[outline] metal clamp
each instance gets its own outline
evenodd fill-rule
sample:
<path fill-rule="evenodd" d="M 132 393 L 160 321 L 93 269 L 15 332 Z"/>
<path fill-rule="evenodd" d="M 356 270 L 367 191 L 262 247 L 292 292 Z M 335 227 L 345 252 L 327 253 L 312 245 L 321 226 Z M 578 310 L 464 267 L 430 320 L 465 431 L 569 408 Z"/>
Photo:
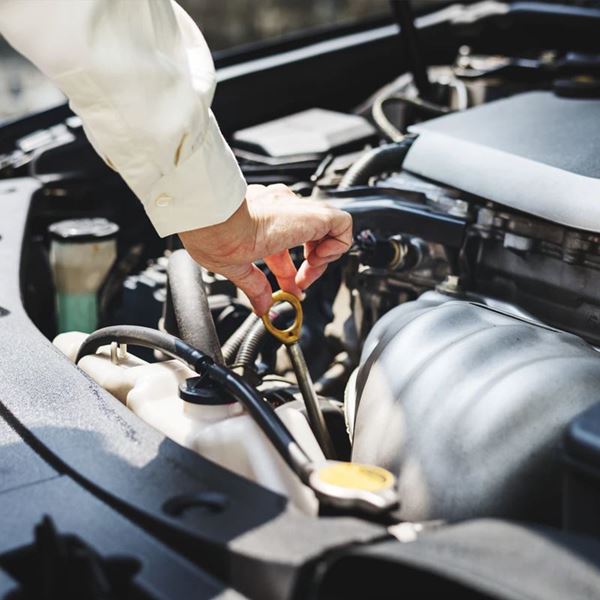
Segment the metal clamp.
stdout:
<path fill-rule="evenodd" d="M 117 342 L 112 342 L 110 346 L 110 352 L 111 360 L 112 364 L 119 365 L 120 361 L 125 359 L 127 356 L 127 345 L 122 343 L 118 344 Z"/>
<path fill-rule="evenodd" d="M 288 292 L 282 290 L 278 290 L 272 295 L 273 304 L 280 302 L 287 302 L 292 305 L 296 312 L 295 319 L 291 326 L 283 330 L 276 327 L 271 320 L 268 312 L 262 316 L 263 323 L 268 332 L 272 334 L 277 340 L 287 346 L 297 343 L 299 339 L 303 320 L 303 310 L 299 299 L 294 295 Z"/>

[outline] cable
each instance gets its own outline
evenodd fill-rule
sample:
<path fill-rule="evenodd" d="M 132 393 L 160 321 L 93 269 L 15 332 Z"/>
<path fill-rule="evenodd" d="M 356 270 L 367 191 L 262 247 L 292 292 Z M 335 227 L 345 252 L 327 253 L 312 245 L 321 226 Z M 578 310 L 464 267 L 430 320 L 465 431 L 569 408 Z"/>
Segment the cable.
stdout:
<path fill-rule="evenodd" d="M 259 393 L 238 375 L 226 367 L 215 363 L 211 357 L 172 335 L 141 326 L 113 326 L 100 329 L 88 336 L 80 348 L 76 359 L 76 363 L 86 356 L 95 354 L 99 348 L 113 343 L 140 346 L 160 351 L 171 357 L 182 361 L 200 375 L 205 375 L 220 386 L 242 404 L 271 442 L 284 460 L 303 482 L 307 484 L 311 469 L 311 461 L 295 440 L 290 432 L 270 405 L 262 399 Z"/>
<path fill-rule="evenodd" d="M 449 81 L 448 85 L 454 89 L 456 94 L 456 110 L 461 111 L 466 110 L 469 106 L 469 95 L 468 90 L 466 84 L 462 80 L 455 76 L 452 76 Z"/>
<path fill-rule="evenodd" d="M 405 135 L 389 120 L 383 108 L 384 104 L 390 99 L 390 96 L 379 96 L 374 101 L 371 110 L 371 115 L 377 126 L 385 136 L 395 143 L 400 142 L 404 139 Z"/>
<path fill-rule="evenodd" d="M 230 365 L 234 362 L 240 346 L 253 327 L 260 319 L 256 314 L 252 313 L 251 312 L 238 328 L 227 340 L 222 347 L 222 351 L 224 362 L 224 364 Z"/>
<path fill-rule="evenodd" d="M 412 78 L 411 74 L 404 74 L 394 81 L 380 89 L 363 105 L 357 109 L 357 112 L 369 110 L 374 123 L 385 136 L 393 142 L 403 141 L 405 134 L 388 118 L 383 106 L 389 101 L 399 101 L 414 106 L 435 116 L 440 116 L 450 112 L 466 110 L 469 105 L 468 89 L 464 82 L 451 73 L 440 75 L 433 68 L 430 73 L 431 80 L 434 85 L 450 87 L 455 93 L 455 109 L 435 103 L 419 97 Z"/>
<path fill-rule="evenodd" d="M 415 138 L 413 137 L 407 137 L 397 143 L 384 145 L 373 149 L 364 155 L 353 164 L 343 177 L 338 187 L 341 190 L 360 185 L 366 185 L 371 177 L 387 171 L 400 170 L 404 160 Z"/>

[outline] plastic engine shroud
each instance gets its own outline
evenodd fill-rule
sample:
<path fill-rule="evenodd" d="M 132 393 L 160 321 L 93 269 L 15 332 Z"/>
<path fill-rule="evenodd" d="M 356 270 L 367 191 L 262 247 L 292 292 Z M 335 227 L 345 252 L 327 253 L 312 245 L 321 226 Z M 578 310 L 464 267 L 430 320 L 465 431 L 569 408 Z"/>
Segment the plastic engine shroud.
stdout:
<path fill-rule="evenodd" d="M 499 516 L 558 522 L 560 517 L 560 446 L 563 433 L 570 420 L 597 401 L 600 387 L 600 356 L 591 346 L 576 336 L 541 326 L 486 307 L 429 293 L 416 302 L 406 303 L 389 312 L 377 323 L 367 339 L 356 381 L 355 410 L 353 460 L 380 465 L 398 475 L 402 517 L 409 520 L 473 518 L 483 516 Z"/>

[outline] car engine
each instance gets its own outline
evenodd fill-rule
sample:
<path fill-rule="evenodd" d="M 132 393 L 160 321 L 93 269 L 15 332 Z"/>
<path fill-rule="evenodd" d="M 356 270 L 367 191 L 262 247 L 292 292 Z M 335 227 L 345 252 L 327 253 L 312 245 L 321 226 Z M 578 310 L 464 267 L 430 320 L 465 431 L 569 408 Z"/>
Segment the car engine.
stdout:
<path fill-rule="evenodd" d="M 600 380 L 600 96 L 597 55 L 532 47 L 513 54 L 478 53 L 463 44 L 451 61 L 426 68 L 427 94 L 412 73 L 404 73 L 378 90 L 364 90 L 362 102 L 347 112 L 314 106 L 236 130 L 229 140 L 249 183 L 286 184 L 300 196 L 342 208 L 353 216 L 354 242 L 351 251 L 306 292 L 299 342 L 333 449 L 323 447 L 288 353 L 230 282 L 192 262 L 177 239 L 160 240 L 151 229 L 134 197 L 92 152 L 75 116 L 53 129 L 40 147 L 30 136 L 4 163 L 5 172 L 25 168 L 42 183 L 30 210 L 22 289 L 26 310 L 39 329 L 88 376 L 155 429 L 209 459 L 288 498 L 297 509 L 309 515 L 323 514 L 322 504 L 371 514 L 390 509 L 400 521 L 421 522 L 497 517 L 559 525 L 579 496 L 565 496 L 565 452 L 582 453 L 574 420 L 596 404 Z M 393 499 L 364 484 L 344 496 L 344 475 L 312 476 L 301 462 L 334 466 L 339 463 L 372 469 L 358 478 L 393 477 Z M 269 317 L 280 331 L 292 326 L 297 313 L 285 302 L 274 305 Z M 302 249 L 293 250 L 294 260 L 302 261 Z"/>

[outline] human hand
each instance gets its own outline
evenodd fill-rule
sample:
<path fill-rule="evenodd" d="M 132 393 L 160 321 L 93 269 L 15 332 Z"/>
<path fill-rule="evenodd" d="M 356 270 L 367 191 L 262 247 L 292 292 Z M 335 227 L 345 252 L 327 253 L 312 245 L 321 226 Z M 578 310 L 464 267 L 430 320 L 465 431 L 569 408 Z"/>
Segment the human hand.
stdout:
<path fill-rule="evenodd" d="M 328 264 L 340 258 L 350 247 L 352 240 L 352 219 L 349 214 L 321 203 L 298 197 L 285 185 L 279 184 L 270 186 L 248 185 L 246 199 L 235 213 L 224 223 L 180 233 L 180 237 L 186 249 L 194 260 L 209 270 L 227 277 L 247 295 L 256 313 L 260 315 L 266 313 L 271 304 L 272 290 L 264 273 L 254 265 L 253 261 L 263 258 L 274 275 L 282 289 L 298 296 L 325 272 Z M 304 244 L 304 261 L 297 271 L 289 254 L 289 249 Z"/>

